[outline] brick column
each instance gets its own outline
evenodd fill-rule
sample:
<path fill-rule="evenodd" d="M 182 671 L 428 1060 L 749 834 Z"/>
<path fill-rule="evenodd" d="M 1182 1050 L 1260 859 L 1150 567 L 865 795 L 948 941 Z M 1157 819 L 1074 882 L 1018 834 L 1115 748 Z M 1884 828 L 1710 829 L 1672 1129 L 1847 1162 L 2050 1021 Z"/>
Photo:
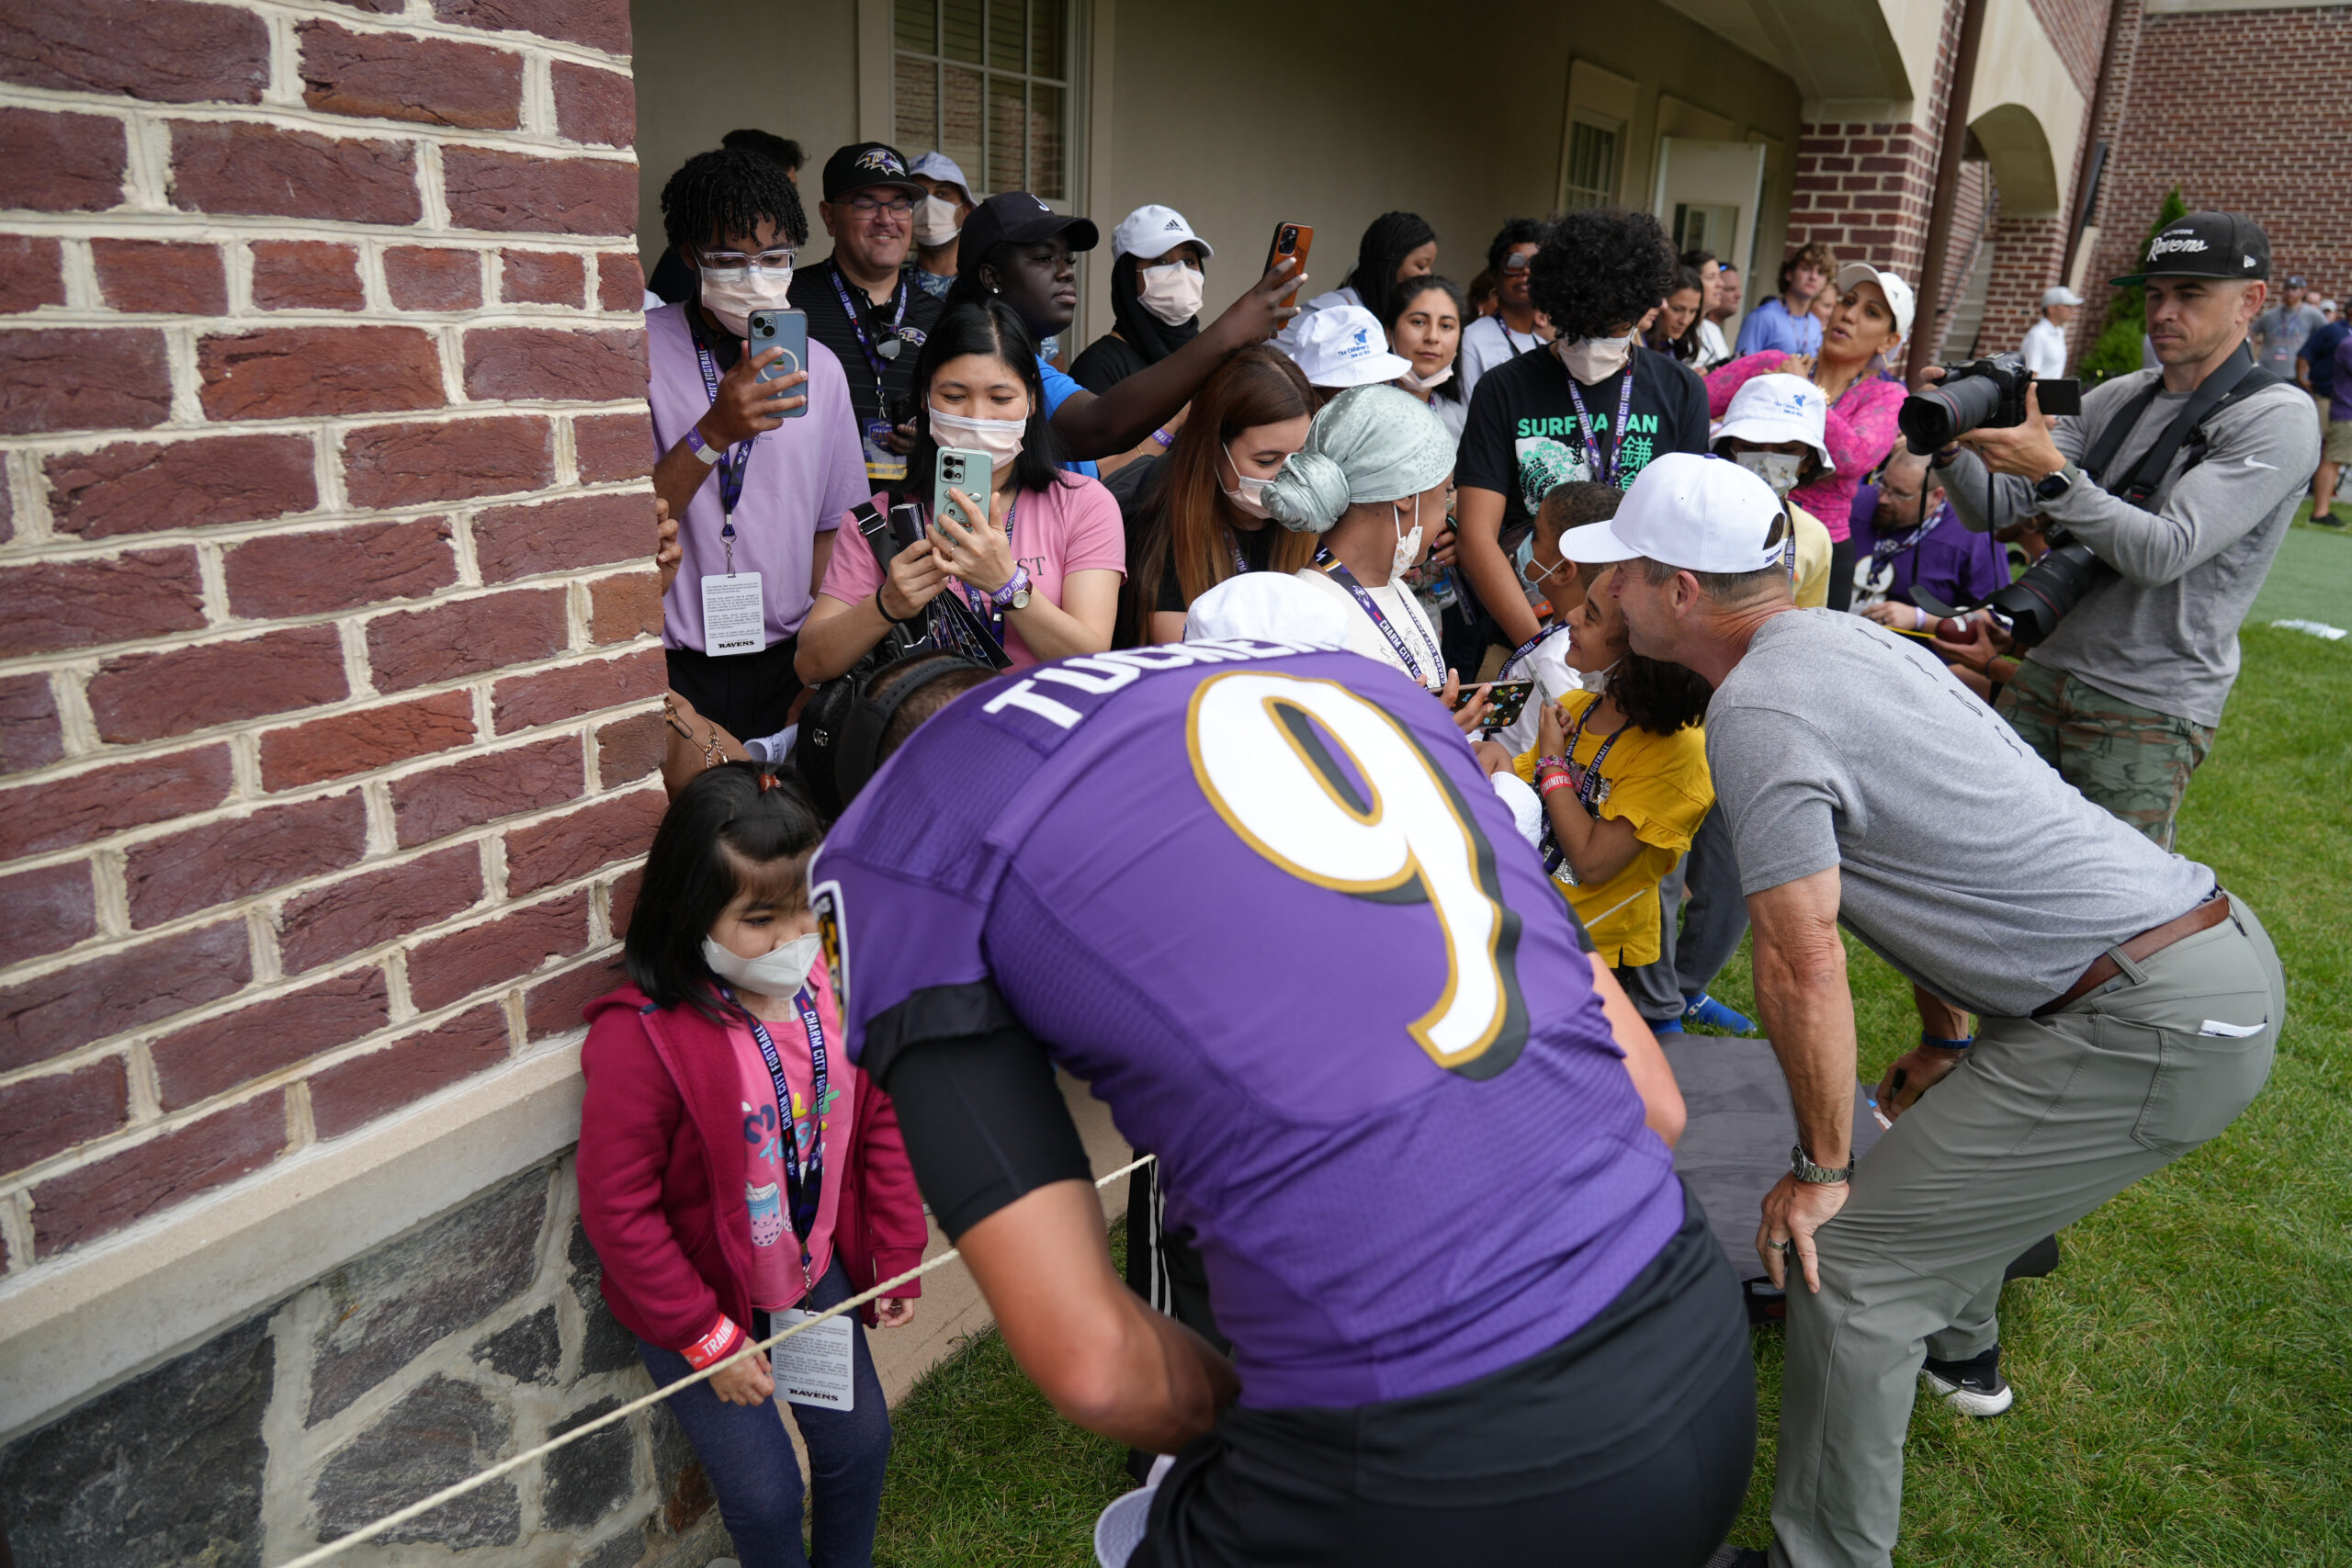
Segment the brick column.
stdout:
<path fill-rule="evenodd" d="M 1917 284 L 1925 239 L 1928 209 L 1934 186 L 1934 132 L 1930 127 L 1903 122 L 1807 122 L 1802 130 L 1788 232 L 1790 250 L 1813 241 L 1828 244 L 1841 264 L 1860 259 L 1896 272 Z"/>
<path fill-rule="evenodd" d="M 574 1031 L 581 999 L 604 988 L 639 852 L 661 809 L 655 696 L 663 683 L 653 576 L 627 3 L 389 5 L 320 15 L 233 0 L 17 0 L 0 78 L 0 430 L 8 439 L 0 510 L 0 1250 L 17 1273 Z"/>
<path fill-rule="evenodd" d="M 2040 314 L 2041 294 L 2064 277 L 2067 220 L 2053 215 L 2039 217 L 2000 217 L 1990 232 L 1996 258 L 1990 278 L 1979 341 L 1980 353 L 2014 352 Z"/>

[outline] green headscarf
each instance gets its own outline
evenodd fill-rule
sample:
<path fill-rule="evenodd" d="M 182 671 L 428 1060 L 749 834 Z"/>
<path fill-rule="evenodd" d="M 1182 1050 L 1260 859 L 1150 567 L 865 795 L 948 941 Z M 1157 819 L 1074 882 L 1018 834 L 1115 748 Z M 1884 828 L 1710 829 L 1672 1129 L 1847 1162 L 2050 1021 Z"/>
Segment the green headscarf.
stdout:
<path fill-rule="evenodd" d="M 1429 490 L 1455 468 L 1454 443 L 1439 418 L 1411 394 L 1385 384 L 1351 389 L 1336 397 L 1315 416 L 1306 446 L 1291 457 L 1260 497 L 1271 516 L 1289 529 L 1319 534 L 1332 527 L 1351 503 L 1401 501 Z"/>

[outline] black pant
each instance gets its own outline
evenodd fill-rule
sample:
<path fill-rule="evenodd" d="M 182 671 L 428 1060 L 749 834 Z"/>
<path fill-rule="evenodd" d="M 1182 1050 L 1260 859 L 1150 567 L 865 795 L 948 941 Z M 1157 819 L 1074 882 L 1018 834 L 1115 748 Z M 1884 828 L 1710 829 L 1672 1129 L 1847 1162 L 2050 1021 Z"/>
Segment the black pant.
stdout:
<path fill-rule="evenodd" d="M 802 686 L 794 670 L 797 637 L 773 644 L 759 653 L 714 658 L 695 649 L 665 649 L 668 685 L 688 700 L 704 717 L 718 724 L 740 741 L 768 737 L 783 730 L 790 721 L 788 710 Z"/>
<path fill-rule="evenodd" d="M 1828 609 L 1843 612 L 1850 608 L 1854 586 L 1855 548 L 1850 537 L 1832 542 L 1826 604 Z"/>
<path fill-rule="evenodd" d="M 1600 1317 L 1550 1350 L 1461 1386 L 1417 1398 L 1333 1410 L 1227 1410 L 1215 1431 L 1185 1448 L 1155 1495 L 1148 1532 L 1128 1568 L 1283 1568 L 1544 1564 L 1622 1568 L 1698 1568 L 1723 1540 L 1745 1499 L 1756 1437 L 1755 1382 L 1741 1293 L 1693 1201 L 1680 1233 Z"/>

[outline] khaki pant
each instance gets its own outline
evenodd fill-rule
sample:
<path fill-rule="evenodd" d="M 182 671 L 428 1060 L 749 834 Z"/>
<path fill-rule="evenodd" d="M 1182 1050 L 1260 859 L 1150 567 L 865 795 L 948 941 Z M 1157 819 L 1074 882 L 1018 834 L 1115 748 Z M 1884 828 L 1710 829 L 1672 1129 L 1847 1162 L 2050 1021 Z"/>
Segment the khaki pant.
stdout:
<path fill-rule="evenodd" d="M 2076 677 L 2028 660 L 2022 660 L 1995 705 L 2018 736 L 2085 796 L 2168 850 L 2173 846 L 2175 818 L 2192 774 L 2211 749 L 2215 729 L 2124 701 Z"/>
<path fill-rule="evenodd" d="M 1998 1342 L 1996 1312 L 2006 1264 L 2030 1245 L 2087 1213 L 2118 1191 L 2223 1131 L 2266 1082 L 2285 1010 L 2284 979 L 2271 942 L 2250 908 L 2233 899 L 2233 918 L 2161 950 L 2098 991 L 2046 1018 L 1984 1018 L 1969 1058 L 1905 1112 L 1856 1168 L 1847 1206 L 1817 1233 L 1819 1294 L 1792 1280 L 1773 1519 L 1775 1568 L 1888 1568 L 1900 1518 L 1904 1443 L 1924 1356 L 1967 1360 Z M 2225 1028 L 2259 1026 L 2239 1038 Z"/>

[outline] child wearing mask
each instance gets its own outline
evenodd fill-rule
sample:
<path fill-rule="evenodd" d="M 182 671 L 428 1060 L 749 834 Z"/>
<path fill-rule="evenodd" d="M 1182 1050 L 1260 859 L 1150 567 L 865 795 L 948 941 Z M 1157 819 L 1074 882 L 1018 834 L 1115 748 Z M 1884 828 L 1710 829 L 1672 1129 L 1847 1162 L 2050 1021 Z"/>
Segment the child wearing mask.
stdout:
<path fill-rule="evenodd" d="M 1536 637 L 1511 651 L 1497 673 L 1497 682 L 1532 679 L 1536 684 L 1517 718 L 1492 738 L 1516 756 L 1534 745 L 1544 710 L 1571 693 L 1586 690 L 1585 675 L 1569 662 L 1570 633 L 1565 612 L 1580 603 L 1598 570 L 1567 560 L 1560 553 L 1560 540 L 1570 530 L 1612 518 L 1623 492 L 1616 487 L 1590 481 L 1573 481 L 1555 486 L 1542 501 L 1533 525 L 1521 538 L 1512 555 L 1515 574 L 1542 627 Z"/>
<path fill-rule="evenodd" d="M 1821 389 L 1806 378 L 1792 374 L 1776 373 L 1753 377 L 1734 394 L 1714 436 L 1713 451 L 1759 475 L 1787 504 L 1793 527 L 1790 547 L 1796 604 L 1803 609 L 1826 605 L 1830 586 L 1833 541 L 1826 525 L 1791 499 L 1792 492 L 1836 470 L 1826 444 L 1826 421 L 1828 400 Z"/>
<path fill-rule="evenodd" d="M 1125 564 L 1125 537 L 1116 503 L 1098 479 L 1065 471 L 1046 411 L 1034 338 L 1017 310 L 1000 299 L 953 306 L 936 323 L 917 364 L 916 446 L 910 456 L 909 491 L 927 502 L 938 451 L 946 446 L 989 452 L 994 463 L 988 496 L 958 492 L 920 541 L 898 552 L 885 575 L 862 533 L 853 525 L 838 528 L 824 581 L 801 635 L 797 671 L 810 684 L 845 673 L 896 625 L 911 620 L 944 591 L 959 593 L 1013 668 L 1110 649 Z M 872 504 L 886 509 L 892 498 L 883 493 Z"/>
<path fill-rule="evenodd" d="M 928 1239 L 924 1214 L 890 1100 L 850 1061 L 805 875 L 822 832 L 816 808 L 796 779 L 748 761 L 708 769 L 681 791 L 656 833 L 624 944 L 630 983 L 589 1006 L 578 1178 L 582 1225 L 603 1265 L 601 1291 L 658 1385 L 672 1382 L 788 1326 L 796 1313 L 822 1311 L 915 1266 Z M 789 1342 L 797 1359 L 820 1346 L 811 1397 L 787 1402 L 811 1458 L 815 1560 L 831 1564 L 869 1563 L 890 1439 L 889 1418 L 863 1324 L 905 1325 L 921 1287 L 910 1281 L 898 1293 Z M 741 1359 L 667 1402 L 700 1459 L 744 1568 L 802 1568 L 803 1477 L 773 1404 L 778 1382 L 768 1355 Z"/>

